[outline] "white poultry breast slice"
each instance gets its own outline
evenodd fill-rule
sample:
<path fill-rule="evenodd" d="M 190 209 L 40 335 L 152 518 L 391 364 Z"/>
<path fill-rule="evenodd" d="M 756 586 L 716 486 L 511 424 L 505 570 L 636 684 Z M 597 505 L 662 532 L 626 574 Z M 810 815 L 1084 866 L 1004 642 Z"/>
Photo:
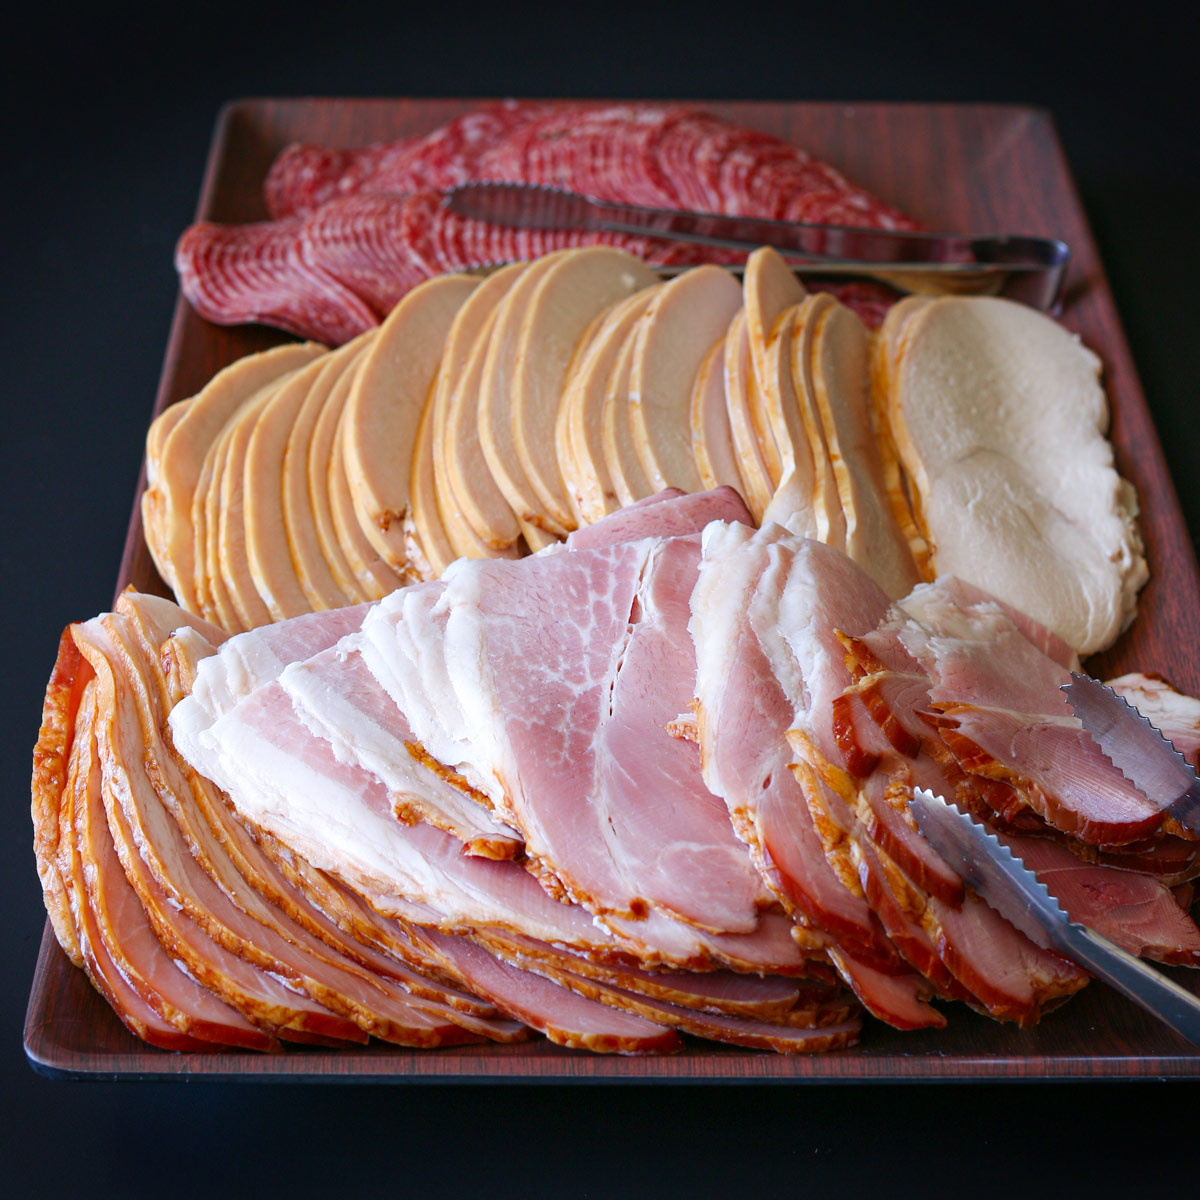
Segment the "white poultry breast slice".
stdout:
<path fill-rule="evenodd" d="M 1048 626 L 1084 656 L 1109 646 L 1134 615 L 1137 593 L 1147 577 L 1132 488 L 1114 469 L 1112 448 L 1105 435 L 1109 415 L 1096 356 L 1056 322 L 1022 305 L 993 298 L 942 298 L 916 311 L 904 327 L 900 357 L 889 390 L 888 417 L 903 464 L 912 482 L 936 571 L 969 580 Z"/>

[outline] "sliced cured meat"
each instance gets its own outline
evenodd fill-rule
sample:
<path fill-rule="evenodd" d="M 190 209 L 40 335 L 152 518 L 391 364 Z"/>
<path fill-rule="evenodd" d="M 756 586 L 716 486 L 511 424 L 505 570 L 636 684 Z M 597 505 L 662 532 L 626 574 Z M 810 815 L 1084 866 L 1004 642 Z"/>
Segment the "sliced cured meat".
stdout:
<path fill-rule="evenodd" d="M 510 403 L 512 438 L 523 471 L 532 486 L 548 528 L 565 534 L 575 524 L 552 439 L 546 434 L 556 426 L 570 359 L 589 324 L 611 305 L 657 283 L 657 275 L 638 260 L 622 251 L 601 246 L 564 253 L 537 283 L 524 314 L 515 348 Z M 670 284 L 651 301 L 651 312 L 670 288 Z M 634 375 L 636 388 L 637 364 L 635 351 Z"/>
<path fill-rule="evenodd" d="M 1168 887 L 1155 878 L 1139 873 L 1081 861 L 1067 847 L 1052 839 L 998 833 L 998 837 L 1027 865 L 1060 903 L 1072 920 L 1095 930 L 1130 953 L 1162 962 L 1197 967 L 1200 963 L 1200 931 L 1187 913 L 1177 904 Z"/>
<path fill-rule="evenodd" d="M 513 511 L 492 476 L 480 445 L 478 424 L 479 386 L 497 307 L 524 269 L 524 264 L 514 264 L 487 277 L 463 303 L 447 336 L 437 388 L 433 440 L 435 482 L 448 507 L 448 535 L 460 553 L 467 553 L 473 540 L 480 539 L 496 553 L 515 552 L 521 531 Z"/>
<path fill-rule="evenodd" d="M 883 479 L 869 407 L 868 336 L 865 326 L 849 309 L 833 303 L 821 318 L 815 332 L 812 353 L 813 397 L 828 451 L 845 525 L 845 552 L 874 577 L 893 600 L 908 594 L 920 579 L 910 549 L 885 500 Z"/>
<path fill-rule="evenodd" d="M 1200 766 L 1200 700 L 1177 691 L 1161 677 L 1132 673 L 1105 682 L 1108 686 L 1121 695 L 1158 728 L 1173 745 L 1195 768 Z"/>
<path fill-rule="evenodd" d="M 476 736 L 476 745 L 495 748 L 474 764 L 479 776 L 495 780 L 497 808 L 512 814 L 525 835 L 527 851 L 570 896 L 597 912 L 637 919 L 652 907 L 716 932 L 753 930 L 763 893 L 745 852 L 735 839 L 723 806 L 704 788 L 693 748 L 667 735 L 665 725 L 690 699 L 692 680 L 685 614 L 699 551 L 687 538 L 663 543 L 641 542 L 532 558 L 510 569 L 499 563 L 458 563 L 447 577 L 446 651 L 458 700 Z M 567 625 L 549 597 L 573 597 L 568 611 L 590 613 L 586 622 Z M 671 809 L 645 806 L 644 795 L 671 796 Z"/>
<path fill-rule="evenodd" d="M 902 352 L 889 388 L 886 410 L 891 433 L 914 491 L 920 521 L 932 548 L 936 573 L 959 576 L 988 590 L 1049 627 L 1083 656 L 1107 648 L 1133 617 L 1137 594 L 1147 577 L 1133 488 L 1116 474 L 1107 437 L 1108 405 L 1099 380 L 1100 360 L 1053 320 L 1025 306 L 993 297 L 943 297 L 915 312 L 904 327 Z"/>
<path fill-rule="evenodd" d="M 353 604 L 359 597 L 357 591 L 347 592 L 342 589 L 323 551 L 316 515 L 317 500 L 310 494 L 308 456 L 319 419 L 339 379 L 351 369 L 375 331 L 368 332 L 330 354 L 310 388 L 289 430 L 283 453 L 281 500 L 287 545 L 295 565 L 295 571 L 310 610 L 318 611 Z M 349 579 L 348 565 L 340 574 Z"/>
<path fill-rule="evenodd" d="M 93 674 L 90 666 L 81 655 L 69 627 L 61 634 L 56 659 L 45 692 L 41 722 L 33 754 L 31 809 L 34 832 L 34 851 L 46 910 L 59 945 L 76 966 L 83 967 L 80 940 L 71 911 L 69 885 L 59 866 L 60 818 L 81 698 Z"/>
<path fill-rule="evenodd" d="M 729 486 L 740 491 L 744 489 L 733 445 L 724 382 L 724 334 L 716 340 L 703 360 L 697 373 L 690 409 L 693 450 L 700 479 L 706 488 Z"/>
<path fill-rule="evenodd" d="M 682 1048 L 677 1035 L 671 1029 L 628 1012 L 617 1011 L 587 999 L 533 972 L 506 964 L 478 945 L 424 929 L 414 935 L 436 955 L 440 951 L 454 954 L 453 964 L 465 975 L 474 991 L 487 997 L 496 1007 L 542 1033 L 557 1044 L 604 1053 L 670 1053 Z"/>
<path fill-rule="evenodd" d="M 324 268 L 307 260 L 302 242 L 303 222 L 291 217 L 282 221 L 224 227 L 208 222 L 197 223 L 184 232 L 176 246 L 175 263 L 182 288 L 199 314 L 219 323 L 263 322 L 330 345 L 340 345 L 379 322 L 370 306 Z"/>
<path fill-rule="evenodd" d="M 445 342 L 455 316 L 478 282 L 471 278 L 453 276 L 431 281 L 415 291 L 394 309 L 369 347 L 357 373 L 342 420 L 345 469 L 359 524 L 375 550 L 395 571 L 403 571 L 407 562 L 402 521 L 409 505 L 410 475 L 417 426 L 436 378 Z"/>
<path fill-rule="evenodd" d="M 642 289 L 612 307 L 596 331 L 585 353 L 577 356 L 568 375 L 556 429 L 556 448 L 566 487 L 575 511 L 585 524 L 598 521 L 618 507 L 619 502 L 604 450 L 603 423 L 606 392 L 620 355 L 636 324 L 656 294 L 657 284 Z"/>
<path fill-rule="evenodd" d="M 491 858 L 511 858 L 524 847 L 519 835 L 493 818 L 489 810 L 422 764 L 414 754 L 415 742 L 403 714 L 364 665 L 354 637 L 310 658 L 292 663 L 280 676 L 280 682 L 307 725 L 330 742 L 340 758 L 357 763 L 383 780 L 399 813 L 438 826 L 462 841 L 469 852 Z"/>
<path fill-rule="evenodd" d="M 738 523 L 753 528 L 753 519 L 741 498 L 732 488 L 723 487 L 700 493 L 684 493 L 676 489 L 669 489 L 614 513 L 601 522 L 575 531 L 566 538 L 566 547 L 576 550 L 636 541 L 647 537 L 668 538 L 681 537 L 700 532 L 713 521 Z"/>
<path fill-rule="evenodd" d="M 741 307 L 741 291 L 728 273 L 712 265 L 699 267 L 678 276 L 659 291 L 639 323 L 633 350 L 630 379 L 631 418 L 634 442 L 646 475 L 655 489 L 678 487 L 691 492 L 702 488 L 692 450 L 690 407 L 694 384 L 702 359 Z"/>
<path fill-rule="evenodd" d="M 918 587 L 901 605 L 902 613 L 919 612 L 919 619 L 902 618 L 896 631 L 901 643 L 931 677 L 930 703 L 945 719 L 940 735 L 967 773 L 1008 783 L 1017 789 L 1025 803 L 1050 824 L 1087 842 L 1118 845 L 1139 840 L 1162 826 L 1164 813 L 1133 788 L 1086 734 L 1059 687 L 1070 680 L 1068 670 L 1032 643 L 1002 607 L 985 597 L 965 604 L 952 584 L 939 582 Z"/>
<path fill-rule="evenodd" d="M 752 849 L 757 865 L 781 901 L 809 927 L 862 956 L 887 961 L 894 956 L 864 900 L 844 884 L 829 867 L 798 782 L 788 768 L 791 756 L 785 735 L 798 716 L 749 616 L 769 563 L 770 533 L 753 536 L 735 526 L 713 526 L 706 531 L 700 576 L 691 600 L 691 628 L 697 659 L 696 702 L 704 780 L 712 791 L 723 797 L 738 834 Z"/>
<path fill-rule="evenodd" d="M 193 580 L 198 565 L 194 558 L 191 516 L 194 498 L 207 452 L 232 414 L 261 388 L 325 352 L 325 347 L 313 344 L 291 344 L 243 358 L 223 369 L 174 416 L 161 415 L 154 423 L 169 422 L 169 431 L 152 426 L 147 441 L 147 489 L 143 499 L 143 513 L 151 512 L 150 523 L 161 531 L 161 549 L 155 564 L 184 607 L 194 612 L 196 607 Z"/>
<path fill-rule="evenodd" d="M 750 392 L 752 421 L 773 486 L 778 487 L 784 472 L 782 453 L 775 434 L 767 395 L 772 379 L 768 358 L 768 347 L 778 320 L 786 310 L 800 303 L 805 295 L 805 290 L 781 256 L 770 247 L 760 247 L 746 261 L 743 289 L 750 354 L 756 385 Z"/>

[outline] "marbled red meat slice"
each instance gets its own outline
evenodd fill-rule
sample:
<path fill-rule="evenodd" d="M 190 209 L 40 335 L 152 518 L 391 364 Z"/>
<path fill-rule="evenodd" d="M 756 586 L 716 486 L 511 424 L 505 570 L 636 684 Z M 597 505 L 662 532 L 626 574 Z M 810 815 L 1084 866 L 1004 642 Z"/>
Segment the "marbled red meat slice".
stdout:
<path fill-rule="evenodd" d="M 369 305 L 377 318 L 382 319 L 405 293 L 434 274 L 427 259 L 419 254 L 410 237 L 412 229 L 408 197 L 363 193 L 340 197 L 322 205 L 304 221 L 299 233 L 301 253 L 306 261 L 323 269 Z"/>
<path fill-rule="evenodd" d="M 745 257 L 724 251 L 627 237 L 556 231 L 474 230 L 446 217 L 432 200 L 443 189 L 471 179 L 498 179 L 557 185 L 619 202 L 799 219 L 835 219 L 888 228 L 916 228 L 915 223 L 847 181 L 839 172 L 778 138 L 693 109 L 642 104 L 560 104 L 510 101 L 482 106 L 423 137 L 347 150 L 289 146 L 273 164 L 265 185 L 269 213 L 283 223 L 319 213 L 322 204 L 339 205 L 354 195 L 422 196 L 404 204 L 403 247 L 390 247 L 381 259 L 404 261 L 404 249 L 431 270 L 452 270 L 467 264 L 524 260 L 563 246 L 612 242 L 657 263 L 733 262 Z M 208 318 L 226 323 L 256 318 L 329 341 L 347 340 L 338 331 L 362 322 L 362 309 L 382 306 L 392 291 L 374 270 L 375 254 L 360 262 L 345 245 L 338 250 L 332 272 L 322 266 L 322 253 L 303 256 L 308 279 L 288 274 L 287 288 L 300 290 L 291 306 L 263 284 L 240 286 L 235 297 L 222 285 L 216 294 L 195 276 L 187 261 L 221 238 L 206 230 L 181 240 L 180 271 L 185 294 Z M 873 326 L 878 325 L 887 300 L 878 292 L 848 301 Z M 286 268 L 287 238 L 256 252 L 275 269 Z M 230 237 L 238 245 L 263 237 L 241 229 Z M 340 279 L 362 308 L 347 305 Z"/>
<path fill-rule="evenodd" d="M 226 226 L 201 221 L 187 229 L 176 246 L 175 260 L 182 290 L 197 311 L 207 319 L 224 324 L 259 321 L 336 346 L 379 323 L 369 306 L 325 269 L 306 260 L 301 241 L 303 221 L 294 217 L 284 221 Z"/>

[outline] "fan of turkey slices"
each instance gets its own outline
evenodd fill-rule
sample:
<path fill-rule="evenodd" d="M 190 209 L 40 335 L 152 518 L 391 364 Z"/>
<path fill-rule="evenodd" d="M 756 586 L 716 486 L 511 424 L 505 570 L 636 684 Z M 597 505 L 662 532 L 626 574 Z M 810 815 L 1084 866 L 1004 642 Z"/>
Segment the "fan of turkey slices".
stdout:
<path fill-rule="evenodd" d="M 967 579 L 1045 624 L 1083 656 L 1105 649 L 1134 618 L 1137 594 L 1148 574 L 1137 522 L 1135 489 L 1117 474 L 1107 437 L 1108 411 L 1097 357 L 1054 321 L 1024 306 L 993 298 L 948 298 L 898 305 L 881 331 L 879 356 L 886 392 L 882 407 L 910 489 L 921 532 L 929 544 L 933 572 Z"/>
<path fill-rule="evenodd" d="M 714 265 L 696 267 L 666 282 L 633 256 L 609 246 L 563 250 L 479 277 L 446 275 L 413 289 L 379 328 L 332 352 L 309 342 L 251 355 L 221 372 L 200 394 L 163 412 L 147 435 L 146 537 L 159 571 L 186 607 L 229 631 L 380 597 L 412 580 L 436 578 L 456 558 L 513 557 L 554 544 L 568 532 L 670 487 L 692 492 L 728 484 L 743 496 L 752 514 L 843 550 L 895 599 L 938 574 L 957 574 L 1039 618 L 1084 655 L 1107 646 L 1130 620 L 1145 571 L 1132 488 L 1114 472 L 1097 359 L 1051 320 L 1029 309 L 994 299 L 907 299 L 894 306 L 878 335 L 829 293 L 808 294 L 779 253 L 763 247 L 749 257 L 742 280 Z"/>

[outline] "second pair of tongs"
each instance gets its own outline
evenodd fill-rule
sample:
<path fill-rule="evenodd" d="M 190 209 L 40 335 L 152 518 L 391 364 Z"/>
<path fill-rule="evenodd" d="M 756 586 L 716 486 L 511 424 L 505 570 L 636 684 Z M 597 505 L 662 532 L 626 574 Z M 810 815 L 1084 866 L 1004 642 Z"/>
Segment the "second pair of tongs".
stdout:
<path fill-rule="evenodd" d="M 970 236 L 781 221 L 611 203 L 551 187 L 517 183 L 479 182 L 460 185 L 447 191 L 444 203 L 460 216 L 509 227 L 631 234 L 749 252 L 763 245 L 775 248 L 800 275 L 833 279 L 871 278 L 914 294 L 983 294 L 1003 296 L 1049 312 L 1060 307 L 1070 252 L 1066 243 L 1056 239 L 1020 235 Z"/>

